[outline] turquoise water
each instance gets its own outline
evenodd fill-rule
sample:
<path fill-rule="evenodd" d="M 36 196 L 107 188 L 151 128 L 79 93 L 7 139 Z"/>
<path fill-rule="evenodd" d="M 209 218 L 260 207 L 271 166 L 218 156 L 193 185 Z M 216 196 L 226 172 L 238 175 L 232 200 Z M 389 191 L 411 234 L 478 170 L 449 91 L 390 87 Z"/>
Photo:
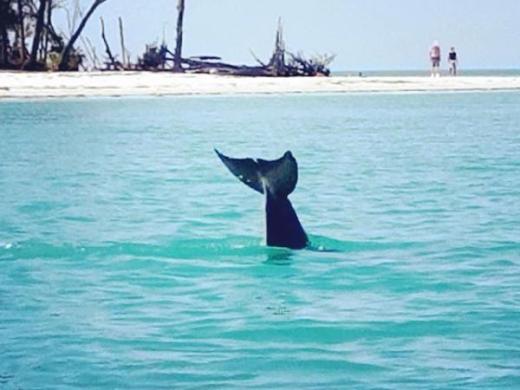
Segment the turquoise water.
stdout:
<path fill-rule="evenodd" d="M 387 77 L 387 76 L 394 77 L 406 77 L 410 76 L 414 77 L 429 76 L 431 71 L 429 62 L 423 69 L 409 70 L 364 70 L 364 69 L 344 71 L 337 71 L 333 72 L 333 75 L 342 76 L 358 76 L 361 71 L 364 76 Z M 458 67 L 458 76 L 473 76 L 496 77 L 520 77 L 520 69 L 468 69 Z M 447 63 L 441 65 L 441 74 L 449 77 L 449 68 Z"/>
<path fill-rule="evenodd" d="M 0 389 L 131 388 L 226 388 L 489 389 L 520 388 L 520 93 L 488 93 L 307 95 L 286 96 L 100 99 L 11 102 L 0 103 Z M 213 153 L 213 146 L 230 155 L 276 158 L 289 148 L 300 163 L 300 181 L 291 199 L 313 243 L 310 250 L 293 251 L 262 246 L 263 222 L 262 197 L 234 179 Z"/>

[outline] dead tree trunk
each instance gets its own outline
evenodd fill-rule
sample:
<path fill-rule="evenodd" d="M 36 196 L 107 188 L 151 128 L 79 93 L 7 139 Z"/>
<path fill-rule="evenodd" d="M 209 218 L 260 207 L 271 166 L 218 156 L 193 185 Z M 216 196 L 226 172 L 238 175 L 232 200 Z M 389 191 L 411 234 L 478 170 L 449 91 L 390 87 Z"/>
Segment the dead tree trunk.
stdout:
<path fill-rule="evenodd" d="M 7 28 L 4 24 L 0 24 L 0 45 L 1 49 L 0 56 L 0 66 L 8 66 L 9 62 L 8 55 L 9 40 Z M 4 22 L 1 19 L 0 22 Z"/>
<path fill-rule="evenodd" d="M 108 57 L 109 57 L 110 63 L 114 70 L 118 68 L 117 64 L 114 58 L 109 45 L 105 34 L 105 30 L 104 21 L 102 17 L 100 18 L 101 26 L 101 33 L 102 39 L 105 45 L 105 49 Z"/>
<path fill-rule="evenodd" d="M 46 61 L 48 52 L 49 40 L 51 34 L 52 24 L 52 14 L 53 0 L 48 0 L 47 14 L 46 19 L 46 33 L 44 42 L 43 53 L 44 60 Z"/>
<path fill-rule="evenodd" d="M 270 60 L 268 65 L 272 70 L 275 76 L 285 76 L 287 72 L 286 70 L 285 47 L 285 43 L 283 37 L 283 28 L 281 19 L 279 19 L 278 24 L 275 43 L 275 48 L 272 56 Z"/>
<path fill-rule="evenodd" d="M 99 69 L 99 60 L 97 56 L 95 47 L 94 46 L 90 40 L 86 37 L 81 37 L 81 39 L 84 45 L 86 52 L 86 53 L 90 60 L 93 65 L 94 69 Z"/>
<path fill-rule="evenodd" d="M 22 0 L 18 0 L 17 2 L 18 10 L 19 24 L 20 38 L 20 50 L 21 62 L 22 66 L 24 64 L 26 59 L 25 54 L 26 49 L 25 46 L 25 28 L 24 24 L 25 16 L 23 11 L 23 7 Z"/>
<path fill-rule="evenodd" d="M 177 10 L 178 8 L 177 27 L 176 32 L 177 32 L 175 53 L 174 54 L 174 65 L 173 69 L 177 72 L 183 72 L 182 63 L 182 53 L 183 31 L 183 20 L 185 4 L 185 0 L 178 0 Z"/>
<path fill-rule="evenodd" d="M 39 7 L 37 13 L 37 17 L 35 31 L 32 44 L 32 47 L 28 63 L 26 64 L 25 68 L 30 69 L 34 69 L 38 68 L 38 51 L 40 46 L 41 38 L 41 34 L 43 30 L 45 17 L 45 11 L 47 3 L 47 0 L 40 0 Z"/>
<path fill-rule="evenodd" d="M 85 26 L 89 19 L 97 8 L 99 6 L 107 0 L 94 0 L 90 8 L 86 14 L 81 21 L 78 27 L 63 50 L 61 57 L 61 61 L 59 66 L 59 70 L 68 70 L 69 58 L 74 44 L 81 34 Z"/>
<path fill-rule="evenodd" d="M 129 63 L 129 60 L 127 60 L 125 44 L 124 38 L 123 21 L 121 17 L 119 17 L 119 28 L 120 32 L 121 52 L 121 61 L 124 69 Z"/>

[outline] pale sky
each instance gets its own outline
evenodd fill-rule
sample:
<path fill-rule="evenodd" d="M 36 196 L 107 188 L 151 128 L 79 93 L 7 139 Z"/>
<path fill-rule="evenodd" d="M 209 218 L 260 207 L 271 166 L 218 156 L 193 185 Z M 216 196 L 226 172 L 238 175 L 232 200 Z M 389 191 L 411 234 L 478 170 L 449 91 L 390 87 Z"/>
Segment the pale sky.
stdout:
<path fill-rule="evenodd" d="M 503 68 L 520 68 L 520 0 L 438 0 L 434 1 L 412 0 L 186 0 L 184 43 L 184 55 L 220 55 L 226 62 L 254 64 L 250 49 L 261 59 L 267 60 L 271 53 L 278 17 L 282 17 L 287 45 L 290 50 L 296 52 L 300 50 L 308 54 L 325 52 L 337 54 L 332 70 L 398 70 L 423 69 L 429 66 L 427 54 L 432 41 L 438 40 L 443 50 L 443 62 L 450 46 L 456 46 L 460 60 L 460 67 L 468 69 Z M 103 54 L 103 46 L 100 38 L 99 15 L 104 17 L 108 36 L 113 51 L 118 54 L 120 50 L 117 17 L 123 16 L 127 44 L 133 58 L 142 53 L 146 43 L 161 42 L 164 30 L 170 48 L 174 47 L 177 0 L 109 0 L 98 9 L 84 32 L 96 45 L 99 56 Z M 63 16 L 56 13 L 56 24 L 66 29 Z M 85 9 L 93 0 L 80 0 Z"/>

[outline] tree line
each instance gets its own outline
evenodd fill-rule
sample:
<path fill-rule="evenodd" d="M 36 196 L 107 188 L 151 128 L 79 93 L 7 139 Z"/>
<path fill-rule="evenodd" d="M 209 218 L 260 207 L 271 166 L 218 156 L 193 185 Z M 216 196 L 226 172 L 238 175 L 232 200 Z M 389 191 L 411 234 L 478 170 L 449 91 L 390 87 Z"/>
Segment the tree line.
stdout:
<path fill-rule="evenodd" d="M 0 69 L 41 70 L 56 70 L 65 71 L 78 70 L 84 56 L 79 47 L 78 41 L 85 26 L 98 7 L 109 0 L 91 0 L 90 6 L 84 14 L 79 8 L 79 0 L 69 1 L 69 7 L 61 0 L 0 0 Z M 176 72 L 206 73 L 251 76 L 306 76 L 329 75 L 328 66 L 335 56 L 329 55 L 318 55 L 308 59 L 300 53 L 294 54 L 286 50 L 280 21 L 277 32 L 274 51 L 269 61 L 264 63 L 253 56 L 259 65 L 251 66 L 230 64 L 222 62 L 220 57 L 204 55 L 186 58 L 182 56 L 184 15 L 185 11 L 185 0 L 173 0 L 177 4 L 175 48 L 172 53 L 164 42 L 158 47 L 154 45 L 148 45 L 145 51 L 135 64 L 131 63 L 125 52 L 122 18 L 119 18 L 121 39 L 122 61 L 118 61 L 111 50 L 105 32 L 103 19 L 101 17 L 101 36 L 104 43 L 107 57 L 102 70 L 170 70 Z M 57 31 L 53 24 L 53 13 L 60 8 L 64 9 L 69 16 L 70 31 L 68 36 Z M 70 22 L 72 1 L 74 19 L 78 19 L 80 23 Z M 92 60 L 97 63 L 96 53 L 91 53 Z"/>
<path fill-rule="evenodd" d="M 78 49 L 76 44 L 86 24 L 97 8 L 108 0 L 93 0 L 87 11 L 82 17 L 77 27 L 71 32 L 70 37 L 66 37 L 63 33 L 58 33 L 53 24 L 53 14 L 57 8 L 64 7 L 60 0 L 0 0 L 0 68 L 7 69 L 38 70 L 50 69 L 61 70 L 77 70 L 81 62 L 82 56 Z"/>

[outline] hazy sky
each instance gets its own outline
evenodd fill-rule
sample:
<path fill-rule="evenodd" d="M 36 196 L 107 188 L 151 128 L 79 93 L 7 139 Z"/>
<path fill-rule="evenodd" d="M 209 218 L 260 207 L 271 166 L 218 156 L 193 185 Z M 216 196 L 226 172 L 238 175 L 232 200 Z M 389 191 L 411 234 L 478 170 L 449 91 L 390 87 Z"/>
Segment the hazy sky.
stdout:
<path fill-rule="evenodd" d="M 437 0 L 433 1 L 415 0 L 186 0 L 184 47 L 184 55 L 219 55 L 226 61 L 236 63 L 253 63 L 250 49 L 261 59 L 267 59 L 271 53 L 278 16 L 282 17 L 287 45 L 292 52 L 301 50 L 309 54 L 320 52 L 335 53 L 337 57 L 331 68 L 335 70 L 421 69 L 429 66 L 427 52 L 433 40 L 440 41 L 444 59 L 451 44 L 457 47 L 461 68 L 520 68 L 520 0 Z M 99 16 L 104 17 L 113 51 L 119 53 L 118 15 L 124 18 L 127 44 L 134 58 L 143 51 L 147 42 L 161 42 L 164 30 L 169 47 L 174 48 L 176 9 L 177 0 L 108 0 L 96 13 L 85 31 L 98 48 L 98 55 L 102 54 L 103 48 L 100 37 Z M 56 15 L 57 24 L 65 27 L 62 16 Z M 93 0 L 80 0 L 85 8 Z"/>

